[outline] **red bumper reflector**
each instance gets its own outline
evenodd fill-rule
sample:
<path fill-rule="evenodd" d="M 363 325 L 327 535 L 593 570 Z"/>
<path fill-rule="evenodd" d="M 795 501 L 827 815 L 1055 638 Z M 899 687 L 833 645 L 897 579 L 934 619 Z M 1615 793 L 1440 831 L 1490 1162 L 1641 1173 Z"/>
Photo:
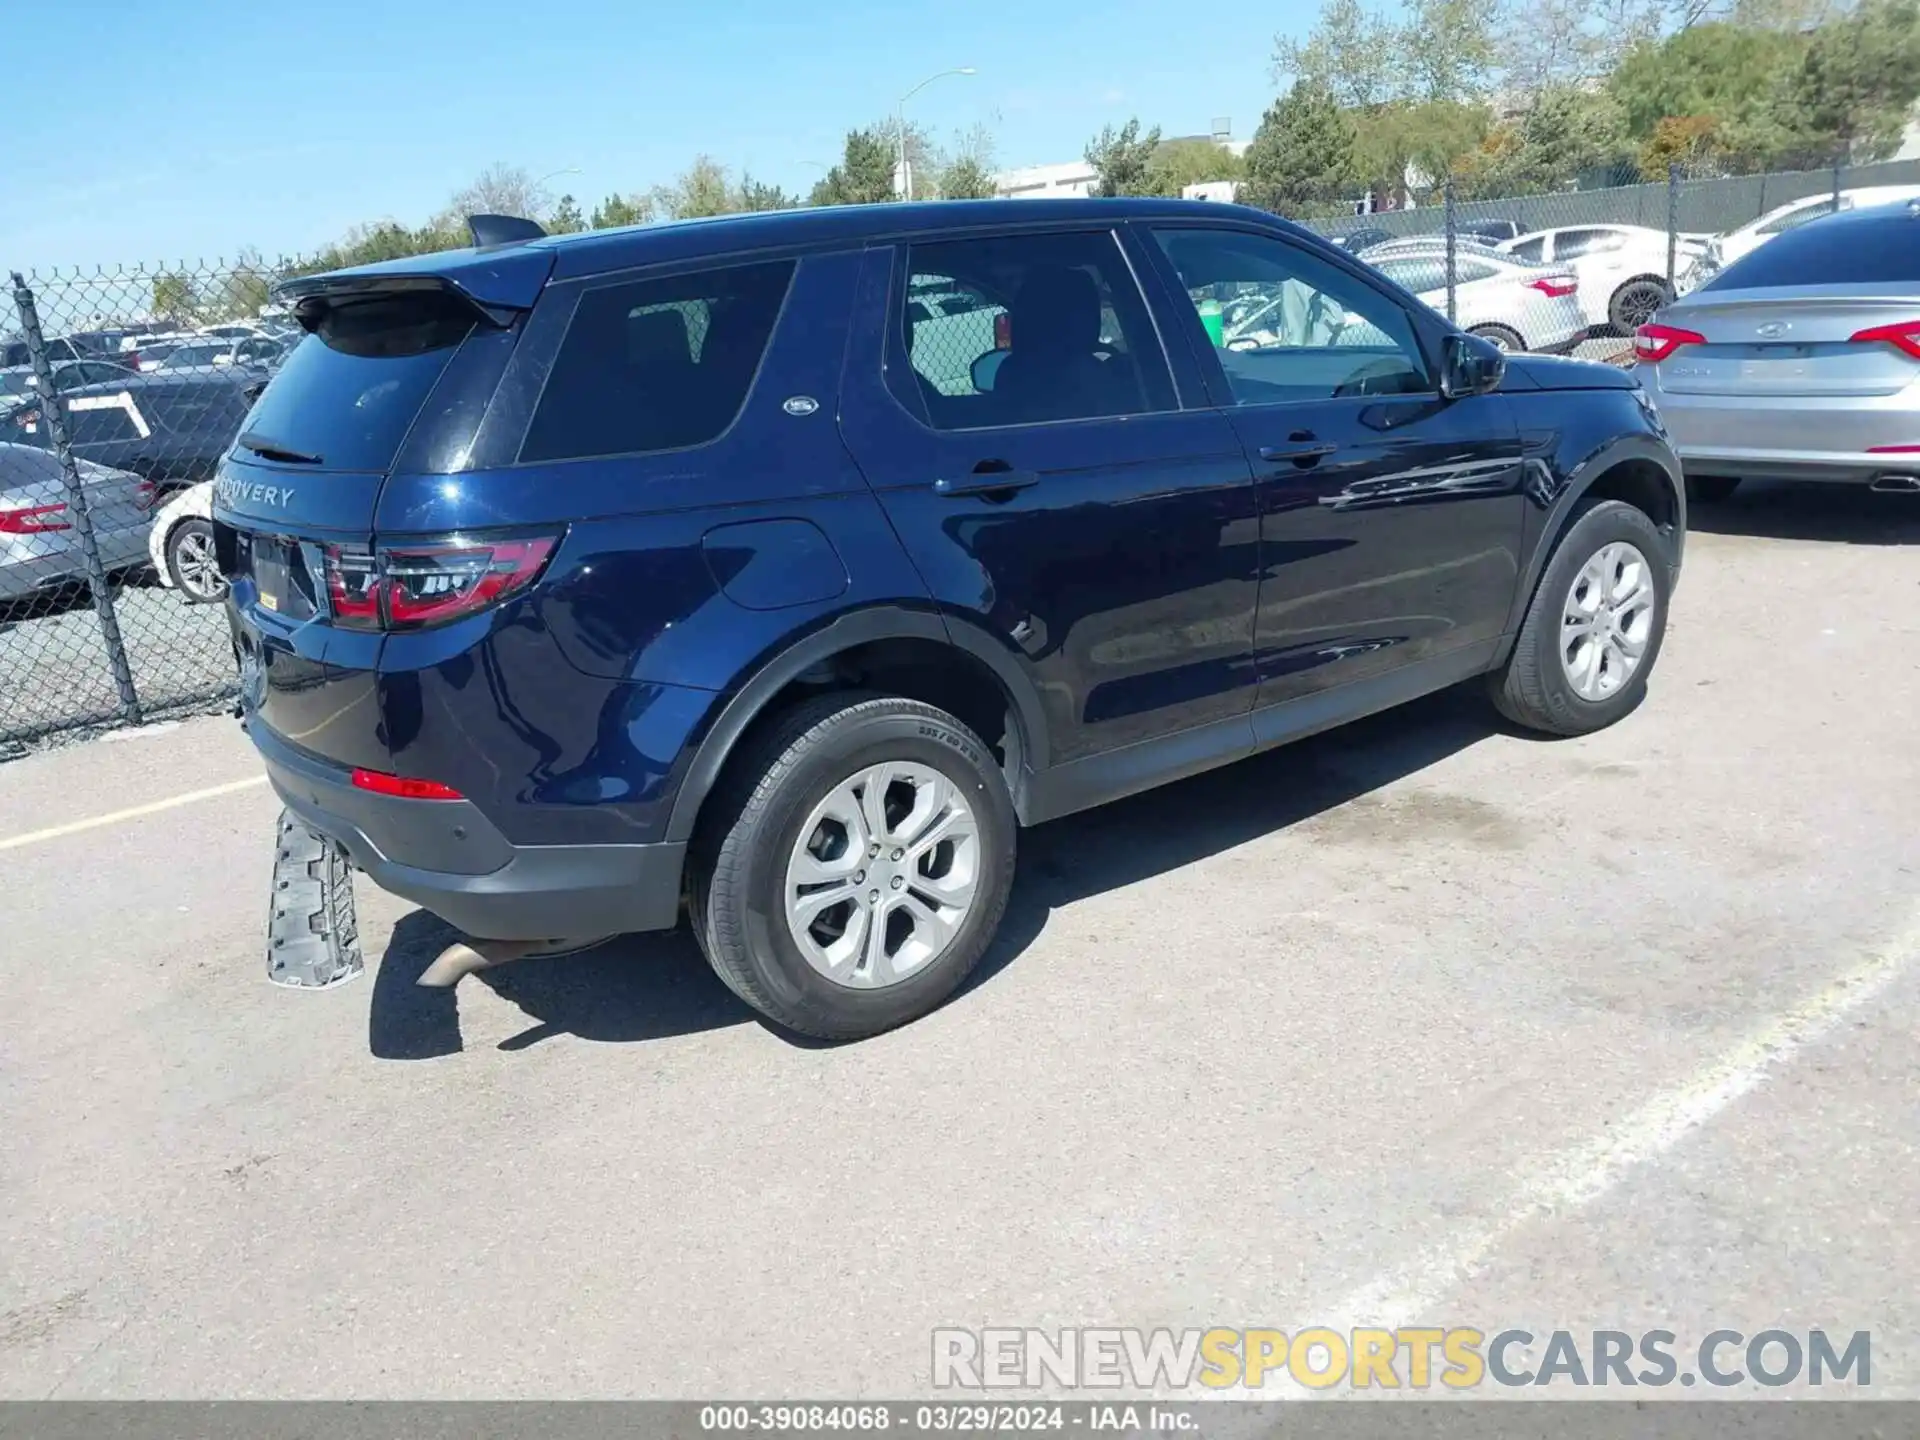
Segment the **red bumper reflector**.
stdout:
<path fill-rule="evenodd" d="M 1869 447 L 1867 453 L 1882 454 L 1899 454 L 1920 453 L 1920 444 L 1897 444 Z"/>
<path fill-rule="evenodd" d="M 355 787 L 377 794 L 416 800 L 455 801 L 465 799 L 459 792 L 437 782 L 403 777 L 357 768 L 352 771 L 351 781 Z"/>

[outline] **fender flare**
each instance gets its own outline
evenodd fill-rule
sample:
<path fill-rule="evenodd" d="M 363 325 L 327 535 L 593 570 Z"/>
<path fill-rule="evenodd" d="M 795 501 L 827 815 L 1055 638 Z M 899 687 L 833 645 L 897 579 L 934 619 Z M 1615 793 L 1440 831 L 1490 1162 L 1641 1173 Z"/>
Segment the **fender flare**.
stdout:
<path fill-rule="evenodd" d="M 1501 659 L 1520 628 L 1544 572 L 1570 524 L 1574 508 L 1598 480 L 1620 464 L 1632 461 L 1650 461 L 1663 474 L 1675 521 L 1671 532 L 1672 550 L 1670 560 L 1676 577 L 1682 562 L 1687 524 L 1686 494 L 1680 466 L 1670 447 L 1650 434 L 1627 434 L 1614 438 L 1580 462 L 1547 501 L 1539 531 L 1520 584 L 1516 588 Z"/>
<path fill-rule="evenodd" d="M 728 698 L 700 743 L 676 794 L 664 837 L 669 843 L 690 841 L 701 809 L 738 742 L 776 694 L 807 669 L 859 645 L 890 639 L 921 639 L 955 647 L 982 663 L 993 675 L 1007 697 L 1019 750 L 1008 781 L 1017 787 L 1022 769 L 1037 771 L 1046 765 L 1046 730 L 1038 692 L 1008 649 L 971 621 L 898 605 L 881 605 L 851 612 L 789 644 L 761 665 Z"/>

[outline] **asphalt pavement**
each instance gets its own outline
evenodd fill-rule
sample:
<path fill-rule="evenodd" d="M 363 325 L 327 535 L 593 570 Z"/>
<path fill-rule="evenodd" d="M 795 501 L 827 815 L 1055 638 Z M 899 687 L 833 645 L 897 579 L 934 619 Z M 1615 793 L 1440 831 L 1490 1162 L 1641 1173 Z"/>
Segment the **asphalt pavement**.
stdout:
<path fill-rule="evenodd" d="M 908 1396 L 927 1393 L 935 1326 L 1439 1326 L 1872 1332 L 1872 1394 L 1920 1396 L 1920 1066 L 1913 1043 L 1920 1016 L 1920 506 L 1892 497 L 1759 487 L 1701 514 L 1648 703 L 1608 733 L 1552 743 L 1505 731 L 1473 692 L 1452 692 L 1256 760 L 1028 833 L 1005 936 L 967 992 L 920 1024 L 855 1046 L 802 1045 L 761 1025 L 711 977 L 686 935 L 622 940 L 588 956 L 507 966 L 437 995 L 411 985 L 446 936 L 435 921 L 361 883 L 367 978 L 331 993 L 269 987 L 260 954 L 275 805 L 233 723 L 207 718 L 29 757 L 0 768 L 0 1397 Z"/>

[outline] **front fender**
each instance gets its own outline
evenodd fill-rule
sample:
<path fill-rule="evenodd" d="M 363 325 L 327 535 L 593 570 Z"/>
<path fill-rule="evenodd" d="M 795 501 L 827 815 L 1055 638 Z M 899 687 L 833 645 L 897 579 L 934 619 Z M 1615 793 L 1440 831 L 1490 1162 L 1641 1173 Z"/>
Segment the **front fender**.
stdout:
<path fill-rule="evenodd" d="M 1509 638 L 1518 631 L 1542 575 L 1581 502 L 1601 479 L 1622 464 L 1641 461 L 1652 465 L 1661 473 L 1674 520 L 1666 530 L 1670 543 L 1669 562 L 1676 581 L 1682 564 L 1687 526 L 1686 494 L 1679 461 L 1665 440 L 1656 434 L 1638 430 L 1616 433 L 1577 449 L 1565 443 L 1575 438 L 1563 431 L 1555 437 L 1561 443 L 1539 454 L 1529 445 L 1524 491 L 1528 501 L 1526 565 L 1516 590 L 1506 629 Z"/>

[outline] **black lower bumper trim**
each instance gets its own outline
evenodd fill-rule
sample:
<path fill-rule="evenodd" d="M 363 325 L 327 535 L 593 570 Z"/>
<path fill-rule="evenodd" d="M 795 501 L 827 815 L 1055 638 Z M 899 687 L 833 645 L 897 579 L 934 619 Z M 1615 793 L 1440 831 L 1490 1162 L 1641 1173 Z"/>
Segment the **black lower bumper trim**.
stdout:
<path fill-rule="evenodd" d="M 346 774 L 284 743 L 256 721 L 248 729 L 282 803 L 310 829 L 338 845 L 377 885 L 428 910 L 471 937 L 506 940 L 564 939 L 673 928 L 678 919 L 686 847 L 685 843 L 514 846 L 470 802 L 406 800 L 355 790 Z"/>

